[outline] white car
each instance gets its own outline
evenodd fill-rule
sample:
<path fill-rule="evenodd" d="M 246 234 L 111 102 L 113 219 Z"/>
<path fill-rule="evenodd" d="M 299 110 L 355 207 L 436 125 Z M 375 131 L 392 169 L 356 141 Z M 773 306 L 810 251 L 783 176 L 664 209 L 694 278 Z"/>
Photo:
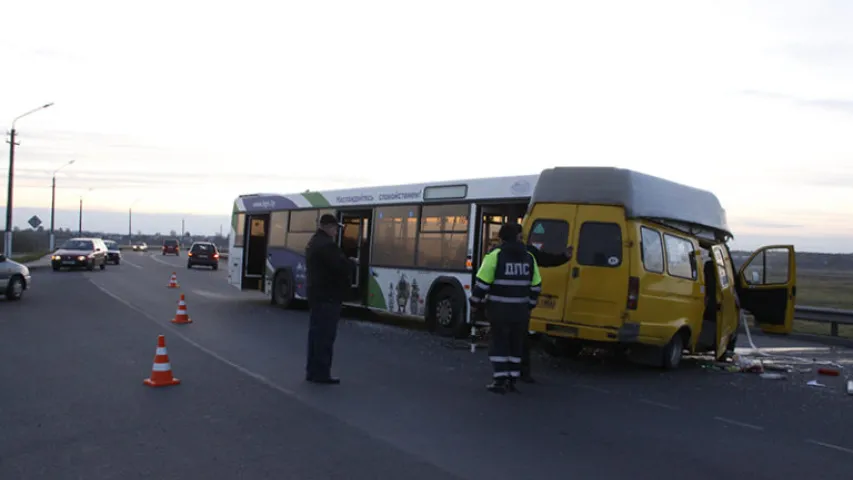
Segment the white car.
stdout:
<path fill-rule="evenodd" d="M 4 295 L 7 300 L 15 301 L 20 300 L 25 290 L 29 288 L 31 281 L 31 275 L 28 267 L 5 257 L 4 255 L 0 254 L 0 295 Z"/>
<path fill-rule="evenodd" d="M 141 242 L 136 244 L 132 245 L 132 249 L 133 251 L 137 251 L 144 252 L 148 250 L 148 246 L 146 242 Z"/>

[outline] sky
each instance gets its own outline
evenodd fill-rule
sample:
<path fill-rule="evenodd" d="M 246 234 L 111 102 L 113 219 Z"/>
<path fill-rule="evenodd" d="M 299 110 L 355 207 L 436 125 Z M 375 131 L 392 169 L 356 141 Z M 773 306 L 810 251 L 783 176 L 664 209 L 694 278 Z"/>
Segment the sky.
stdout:
<path fill-rule="evenodd" d="M 362 1 L 286 2 L 152 1 L 139 5 L 125 2 L 30 0 L 5 5 L 0 22 L 0 121 L 8 131 L 14 117 L 51 101 L 55 105 L 19 120 L 14 206 L 35 209 L 48 222 L 52 171 L 75 159 L 57 174 L 57 208 L 67 210 L 74 229 L 79 198 L 93 214 L 91 228 L 125 231 L 128 208 L 151 215 L 150 232 L 175 229 L 173 216 L 194 217 L 198 233 L 215 233 L 228 219 L 234 197 L 243 193 L 315 190 L 534 173 L 556 165 L 606 165 L 630 168 L 713 191 L 725 206 L 739 248 L 751 248 L 770 243 L 794 243 L 800 251 L 853 252 L 853 28 L 853 2 L 847 1 L 494 1 Z M 15 224 L 24 227 L 28 216 L 16 213 Z M 158 223 L 156 213 L 174 214 Z"/>

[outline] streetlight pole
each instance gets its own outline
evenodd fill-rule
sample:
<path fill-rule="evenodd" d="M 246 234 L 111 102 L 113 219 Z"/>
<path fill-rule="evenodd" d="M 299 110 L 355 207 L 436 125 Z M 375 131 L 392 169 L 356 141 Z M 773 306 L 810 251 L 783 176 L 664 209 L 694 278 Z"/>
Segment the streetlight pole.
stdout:
<path fill-rule="evenodd" d="M 54 231 L 55 221 L 55 208 L 56 178 L 56 174 L 62 169 L 73 164 L 76 160 L 72 160 L 67 163 L 53 172 L 52 182 L 51 199 L 50 233 L 49 245 L 49 249 L 52 253 L 55 248 L 55 235 Z"/>
<path fill-rule="evenodd" d="M 82 237 L 82 222 L 83 202 L 83 198 L 85 194 L 81 195 L 80 196 L 79 203 L 78 226 L 78 235 Z M 86 193 L 90 192 L 95 189 L 93 188 L 89 188 Z"/>
<path fill-rule="evenodd" d="M 14 176 L 14 158 L 16 142 L 15 143 L 16 132 L 15 125 L 17 121 L 26 116 L 53 105 L 53 102 L 51 102 L 20 115 L 13 120 L 10 133 L 9 164 L 7 188 L 6 216 L 4 254 L 9 258 L 12 254 L 12 223 Z"/>
<path fill-rule="evenodd" d="M 132 246 L 132 207 L 142 198 L 136 198 L 131 204 L 129 208 L 128 225 L 128 244 Z"/>

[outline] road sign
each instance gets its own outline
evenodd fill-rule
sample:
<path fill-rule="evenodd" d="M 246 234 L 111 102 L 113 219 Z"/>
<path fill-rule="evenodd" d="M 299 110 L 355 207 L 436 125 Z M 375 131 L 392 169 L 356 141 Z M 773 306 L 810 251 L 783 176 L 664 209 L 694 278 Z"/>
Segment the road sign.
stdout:
<path fill-rule="evenodd" d="M 41 219 L 37 216 L 35 215 L 28 220 L 28 224 L 34 229 L 38 228 L 42 223 Z"/>

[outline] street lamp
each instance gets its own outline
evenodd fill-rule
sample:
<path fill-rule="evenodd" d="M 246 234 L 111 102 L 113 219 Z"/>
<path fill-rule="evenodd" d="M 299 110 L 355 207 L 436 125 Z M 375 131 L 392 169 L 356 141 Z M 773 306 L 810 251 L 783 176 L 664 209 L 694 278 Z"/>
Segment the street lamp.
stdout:
<path fill-rule="evenodd" d="M 132 246 L 132 208 L 137 202 L 141 200 L 141 197 L 136 199 L 130 204 L 129 210 L 128 225 L 128 244 Z"/>
<path fill-rule="evenodd" d="M 9 258 L 12 253 L 12 221 L 13 199 L 14 164 L 15 142 L 16 132 L 15 125 L 18 120 L 26 116 L 53 105 L 53 102 L 51 102 L 20 115 L 13 120 L 10 135 L 9 165 L 7 188 L 6 217 L 4 253 Z"/>
<path fill-rule="evenodd" d="M 78 235 L 82 237 L 82 219 L 83 203 L 83 199 L 86 193 L 90 192 L 94 190 L 94 188 L 89 188 L 84 194 L 80 195 L 79 205 L 78 224 Z"/>
<path fill-rule="evenodd" d="M 58 168 L 53 172 L 52 182 L 51 201 L 50 229 L 49 251 L 53 252 L 55 247 L 54 219 L 55 215 L 55 201 L 56 179 L 56 174 L 62 169 L 75 163 L 75 160 L 70 160 L 69 162 Z"/>

